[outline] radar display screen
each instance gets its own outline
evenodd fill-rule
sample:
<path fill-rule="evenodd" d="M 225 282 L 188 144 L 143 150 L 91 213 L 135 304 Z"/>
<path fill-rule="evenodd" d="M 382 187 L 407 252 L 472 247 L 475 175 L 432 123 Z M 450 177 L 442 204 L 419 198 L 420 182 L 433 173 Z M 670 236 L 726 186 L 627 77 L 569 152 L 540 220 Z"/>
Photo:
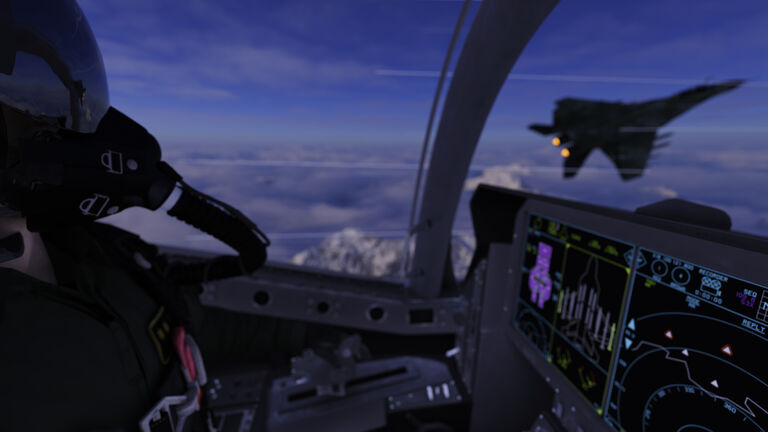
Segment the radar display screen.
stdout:
<path fill-rule="evenodd" d="M 630 278 L 630 270 L 634 249 L 633 245 L 531 213 L 528 222 L 520 293 L 515 321 L 517 327 L 598 412 L 602 413 L 614 358 L 617 338 L 621 324 L 622 310 Z"/>
<path fill-rule="evenodd" d="M 768 324 L 768 289 L 685 261 L 640 247 L 631 292 L 631 299 L 623 331 L 619 338 L 619 354 L 605 418 L 617 430 L 650 432 L 662 431 L 768 431 L 768 369 L 766 365 L 766 328 Z"/>

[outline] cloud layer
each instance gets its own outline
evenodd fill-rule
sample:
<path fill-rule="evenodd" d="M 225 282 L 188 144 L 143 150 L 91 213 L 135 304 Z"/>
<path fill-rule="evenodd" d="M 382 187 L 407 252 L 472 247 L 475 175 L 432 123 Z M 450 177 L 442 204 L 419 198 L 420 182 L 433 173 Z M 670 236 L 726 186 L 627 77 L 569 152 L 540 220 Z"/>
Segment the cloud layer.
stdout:
<path fill-rule="evenodd" d="M 211 158 L 211 152 L 219 152 L 223 159 L 234 156 L 253 159 L 279 159 L 304 158 L 308 160 L 341 161 L 353 159 L 412 163 L 396 148 L 364 149 L 338 148 L 332 151 L 326 146 L 321 152 L 300 146 L 287 149 L 265 148 L 258 151 L 240 147 L 222 147 L 215 150 L 172 148 L 166 151 L 169 160 L 191 185 L 239 208 L 266 232 L 275 235 L 269 258 L 287 261 L 297 253 L 320 243 L 324 237 L 347 228 L 355 228 L 378 237 L 393 239 L 405 236 L 416 172 L 402 170 L 387 170 L 262 167 L 194 164 L 194 159 Z M 764 184 L 768 183 L 768 171 L 762 168 L 762 157 L 755 157 L 752 167 L 744 155 L 727 150 L 703 152 L 697 155 L 671 151 L 659 156 L 662 163 L 648 169 L 643 177 L 626 182 L 621 181 L 610 162 L 598 152 L 588 159 L 583 170 L 574 179 L 562 180 L 559 156 L 547 151 L 529 153 L 527 158 L 520 158 L 514 150 L 481 148 L 476 161 L 517 161 L 473 172 L 466 182 L 454 228 L 466 232 L 472 232 L 468 203 L 476 185 L 482 182 L 515 189 L 523 188 L 542 194 L 629 210 L 667 198 L 681 198 L 721 208 L 731 215 L 736 230 L 768 236 L 768 201 L 764 200 Z M 166 215 L 141 209 L 131 209 L 106 220 L 139 233 L 146 239 L 157 243 L 223 252 L 229 249 L 210 237 Z M 188 164 L 173 164 L 176 159 L 188 160 Z"/>

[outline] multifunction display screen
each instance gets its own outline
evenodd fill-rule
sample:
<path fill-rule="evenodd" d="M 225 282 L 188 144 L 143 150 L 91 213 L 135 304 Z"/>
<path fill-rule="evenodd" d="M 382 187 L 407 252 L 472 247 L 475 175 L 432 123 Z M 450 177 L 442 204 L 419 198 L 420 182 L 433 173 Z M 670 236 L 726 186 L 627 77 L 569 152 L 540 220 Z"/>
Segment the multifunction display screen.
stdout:
<path fill-rule="evenodd" d="M 606 415 L 606 419 L 620 431 L 764 431 L 768 424 L 768 380 L 766 328 L 768 324 L 768 289 L 685 261 L 640 247 L 637 258 L 632 294 L 625 327 L 620 339 L 620 353 Z"/>
<path fill-rule="evenodd" d="M 528 220 L 515 325 L 584 398 L 616 431 L 768 431 L 768 334 L 768 288 L 752 283 L 670 256 L 532 213 Z"/>
<path fill-rule="evenodd" d="M 522 272 L 521 295 L 518 304 L 516 325 L 593 406 L 601 412 L 608 387 L 622 312 L 622 308 L 628 288 L 633 247 L 632 245 L 534 214 L 529 221 Z"/>

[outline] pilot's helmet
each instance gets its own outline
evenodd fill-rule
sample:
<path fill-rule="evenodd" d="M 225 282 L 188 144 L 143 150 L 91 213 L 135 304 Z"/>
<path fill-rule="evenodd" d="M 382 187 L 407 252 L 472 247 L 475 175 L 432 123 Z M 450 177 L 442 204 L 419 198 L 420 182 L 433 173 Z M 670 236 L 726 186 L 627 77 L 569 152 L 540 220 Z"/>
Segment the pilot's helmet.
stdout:
<path fill-rule="evenodd" d="M 93 132 L 109 107 L 108 88 L 101 53 L 86 18 L 75 0 L 0 0 L 0 173 L 18 161 L 20 139 L 29 137 L 42 129 L 63 128 L 79 132 Z M 18 216 L 16 212 L 0 204 L 0 216 Z"/>

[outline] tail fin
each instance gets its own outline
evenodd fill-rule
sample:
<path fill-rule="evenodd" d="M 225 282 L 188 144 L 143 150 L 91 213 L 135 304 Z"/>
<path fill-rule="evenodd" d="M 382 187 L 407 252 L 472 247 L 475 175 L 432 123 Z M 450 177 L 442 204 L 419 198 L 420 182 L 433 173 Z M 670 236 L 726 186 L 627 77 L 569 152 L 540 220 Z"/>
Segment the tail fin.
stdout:
<path fill-rule="evenodd" d="M 553 134 L 557 132 L 557 130 L 554 126 L 538 124 L 531 124 L 528 128 L 539 133 L 543 135 L 548 135 Z"/>

